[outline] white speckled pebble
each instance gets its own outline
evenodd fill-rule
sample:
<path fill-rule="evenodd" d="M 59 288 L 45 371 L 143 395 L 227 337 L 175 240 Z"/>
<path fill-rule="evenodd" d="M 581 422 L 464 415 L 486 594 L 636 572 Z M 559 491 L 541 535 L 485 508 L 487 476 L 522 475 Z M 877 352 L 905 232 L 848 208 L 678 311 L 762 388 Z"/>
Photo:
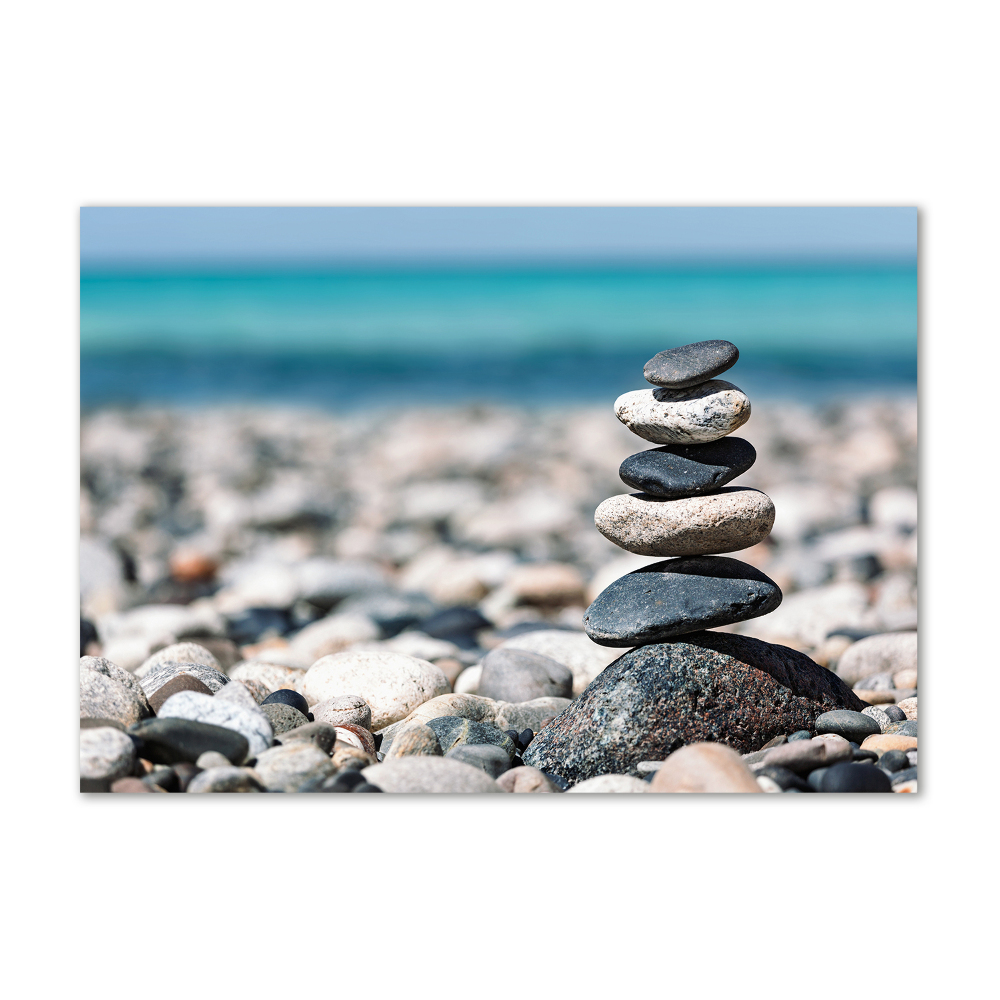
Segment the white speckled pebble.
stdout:
<path fill-rule="evenodd" d="M 660 444 L 691 444 L 712 442 L 732 433 L 749 419 L 751 408 L 749 399 L 738 387 L 726 381 L 715 379 L 688 388 L 676 389 L 660 388 L 630 391 L 618 397 L 614 405 L 616 415 L 631 431 L 646 440 Z"/>

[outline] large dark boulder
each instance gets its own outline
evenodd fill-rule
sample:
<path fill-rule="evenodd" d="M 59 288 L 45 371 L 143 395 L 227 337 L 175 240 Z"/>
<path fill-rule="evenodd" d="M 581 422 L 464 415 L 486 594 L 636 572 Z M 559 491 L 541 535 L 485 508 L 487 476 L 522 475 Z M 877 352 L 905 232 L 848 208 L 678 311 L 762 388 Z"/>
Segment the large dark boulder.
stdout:
<path fill-rule="evenodd" d="M 575 782 L 606 773 L 633 773 L 641 760 L 662 760 L 679 747 L 701 741 L 722 743 L 742 753 L 756 751 L 778 735 L 813 729 L 817 716 L 838 709 L 859 711 L 865 706 L 839 678 L 803 654 L 789 648 L 738 635 L 701 631 L 684 635 L 682 639 L 635 648 L 606 667 L 581 695 L 535 737 L 523 756 L 524 764 Z"/>

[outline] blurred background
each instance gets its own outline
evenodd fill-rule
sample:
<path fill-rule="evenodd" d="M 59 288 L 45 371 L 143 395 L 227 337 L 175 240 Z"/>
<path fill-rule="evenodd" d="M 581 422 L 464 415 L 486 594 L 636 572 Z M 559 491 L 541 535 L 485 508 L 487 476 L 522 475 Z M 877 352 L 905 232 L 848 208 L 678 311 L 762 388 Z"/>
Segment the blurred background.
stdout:
<path fill-rule="evenodd" d="M 414 650 L 457 673 L 505 636 L 543 628 L 580 629 L 584 606 L 615 577 L 649 561 L 612 546 L 593 526 L 593 510 L 606 496 L 629 491 L 616 475 L 625 456 L 652 446 L 626 431 L 612 413 L 616 396 L 643 386 L 642 364 L 661 349 L 712 337 L 734 341 L 742 357 L 725 376 L 750 394 L 754 415 L 738 433 L 757 448 L 758 463 L 738 482 L 768 491 L 778 511 L 771 539 L 738 555 L 769 573 L 786 593 L 778 611 L 732 629 L 800 648 L 828 665 L 863 634 L 916 627 L 917 211 L 904 208 L 89 208 L 81 210 L 81 570 L 82 644 L 133 670 L 151 652 L 180 638 L 198 637 L 228 666 L 250 657 L 302 670 L 319 654 L 365 643 Z"/>

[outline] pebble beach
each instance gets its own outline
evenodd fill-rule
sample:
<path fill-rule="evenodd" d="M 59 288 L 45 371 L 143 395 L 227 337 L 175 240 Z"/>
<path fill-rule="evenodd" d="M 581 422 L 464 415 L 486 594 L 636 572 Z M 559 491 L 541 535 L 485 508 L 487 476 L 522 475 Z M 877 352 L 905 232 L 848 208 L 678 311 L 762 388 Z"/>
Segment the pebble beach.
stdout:
<path fill-rule="evenodd" d="M 871 397 L 815 404 L 746 399 L 726 358 L 701 369 L 695 356 L 693 382 L 669 368 L 644 372 L 652 388 L 625 393 L 602 407 L 461 406 L 371 410 L 351 415 L 280 407 L 102 409 L 84 415 L 81 430 L 81 790 L 91 792 L 917 792 L 917 405 L 913 396 Z"/>

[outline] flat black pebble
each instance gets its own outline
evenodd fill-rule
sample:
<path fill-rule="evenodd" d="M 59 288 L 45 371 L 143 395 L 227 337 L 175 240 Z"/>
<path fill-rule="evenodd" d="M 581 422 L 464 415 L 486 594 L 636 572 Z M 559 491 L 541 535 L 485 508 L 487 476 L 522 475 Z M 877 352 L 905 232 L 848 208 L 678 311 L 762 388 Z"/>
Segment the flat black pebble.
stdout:
<path fill-rule="evenodd" d="M 643 370 L 644 378 L 653 385 L 680 388 L 696 385 L 713 378 L 732 367 L 739 359 L 739 352 L 735 345 L 725 340 L 708 340 L 661 351 L 647 362 Z"/>
<path fill-rule="evenodd" d="M 825 775 L 830 769 L 829 767 L 823 767 L 812 770 L 808 775 L 807 782 L 816 792 L 821 791 L 822 780 Z"/>
<path fill-rule="evenodd" d="M 821 714 L 816 718 L 815 726 L 817 734 L 836 734 L 847 740 L 859 744 L 868 736 L 881 734 L 881 729 L 877 721 L 869 716 L 861 713 L 847 710 L 836 710 Z"/>
<path fill-rule="evenodd" d="M 891 792 L 891 784 L 887 775 L 878 767 L 862 763 L 838 763 L 825 770 L 820 783 L 820 792 Z"/>
<path fill-rule="evenodd" d="M 852 759 L 855 762 L 867 761 L 878 762 L 878 754 L 870 750 L 863 750 L 859 748 L 854 750 Z"/>
<path fill-rule="evenodd" d="M 779 587 L 761 571 L 739 560 L 721 556 L 686 556 L 651 564 L 620 577 L 601 592 L 584 614 L 584 627 L 589 637 L 599 644 L 614 647 L 632 647 L 660 642 L 686 633 L 743 621 L 769 613 L 779 606 L 782 596 Z"/>
<path fill-rule="evenodd" d="M 534 732 L 530 728 L 526 728 L 519 734 L 517 742 L 522 750 L 527 748 L 534 736 Z"/>
<path fill-rule="evenodd" d="M 289 689 L 279 689 L 270 694 L 261 704 L 282 704 L 287 705 L 297 710 L 308 717 L 310 716 L 308 703 L 304 697 L 296 691 Z"/>
<path fill-rule="evenodd" d="M 892 722 L 903 722 L 907 721 L 905 712 L 896 705 L 885 705 L 880 706 Z"/>
<path fill-rule="evenodd" d="M 788 736 L 788 742 L 813 738 L 808 730 L 801 730 L 795 732 Z"/>
<path fill-rule="evenodd" d="M 752 445 L 742 438 L 728 436 L 714 442 L 697 445 L 669 445 L 637 453 L 626 458 L 619 468 L 619 475 L 624 483 L 645 493 L 667 498 L 678 498 L 708 493 L 724 486 L 750 468 L 756 460 L 756 452 Z"/>
<path fill-rule="evenodd" d="M 141 741 L 137 747 L 139 756 L 154 763 L 174 765 L 183 762 L 194 762 L 203 753 L 210 750 L 217 751 L 235 763 L 245 762 L 250 747 L 246 738 L 236 731 L 212 724 L 171 717 L 148 719 L 134 725 L 127 731 L 134 741 Z"/>

